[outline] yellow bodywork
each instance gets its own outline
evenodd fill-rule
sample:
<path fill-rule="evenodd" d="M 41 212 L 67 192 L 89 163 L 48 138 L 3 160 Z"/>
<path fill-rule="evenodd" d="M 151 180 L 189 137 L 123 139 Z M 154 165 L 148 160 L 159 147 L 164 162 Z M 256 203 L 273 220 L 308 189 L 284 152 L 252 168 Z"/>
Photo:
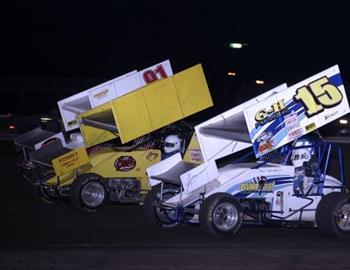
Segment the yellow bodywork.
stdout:
<path fill-rule="evenodd" d="M 96 107 L 79 115 L 77 119 L 80 124 L 80 128 L 86 148 L 95 146 L 100 149 L 88 155 L 85 148 L 79 148 L 71 151 L 53 160 L 52 163 L 56 176 L 48 180 L 44 184 L 62 187 L 71 185 L 77 175 L 88 172 L 97 174 L 104 178 L 135 178 L 140 181 L 142 190 L 149 190 L 146 168 L 157 163 L 161 160 L 161 150 L 141 150 L 125 151 L 111 147 L 105 148 L 99 148 L 98 144 L 120 137 L 122 144 L 152 132 L 209 107 L 213 104 L 201 64 L 199 64 L 167 78 L 156 81 L 141 88 Z M 190 145 L 190 150 L 184 157 L 193 162 L 201 162 L 195 153 L 199 147 L 195 136 Z"/>
<path fill-rule="evenodd" d="M 147 85 L 142 88 L 113 100 L 79 115 L 80 129 L 83 136 L 85 145 L 88 147 L 102 143 L 112 139 L 120 137 L 122 143 L 125 143 L 191 115 L 213 105 L 209 90 L 206 81 L 202 66 L 199 64 L 165 79 L 159 80 Z M 97 115 L 103 118 L 114 118 L 107 123 L 115 126 L 115 131 L 95 127 L 82 123 L 81 119 L 87 118 L 92 118 Z"/>
<path fill-rule="evenodd" d="M 140 181 L 141 186 L 141 190 L 145 191 L 149 190 L 146 172 L 146 168 L 160 161 L 161 157 L 161 153 L 160 150 L 146 150 L 120 151 L 112 147 L 101 147 L 101 148 L 88 156 L 85 149 L 81 148 L 71 151 L 64 155 L 52 161 L 56 175 L 56 176 L 45 182 L 45 185 L 62 186 L 71 185 L 74 181 L 77 174 L 88 173 L 88 172 L 97 174 L 104 178 L 135 178 Z"/>
<path fill-rule="evenodd" d="M 54 168 L 55 174 L 58 176 L 60 176 L 72 171 L 72 170 L 76 169 L 89 162 L 89 159 L 85 148 L 84 147 L 80 147 L 69 152 L 52 160 L 52 164 Z"/>
<path fill-rule="evenodd" d="M 196 164 L 202 164 L 204 161 L 202 155 L 197 137 L 195 131 L 192 136 L 191 140 L 186 150 L 185 154 L 183 158 L 184 161 Z"/>

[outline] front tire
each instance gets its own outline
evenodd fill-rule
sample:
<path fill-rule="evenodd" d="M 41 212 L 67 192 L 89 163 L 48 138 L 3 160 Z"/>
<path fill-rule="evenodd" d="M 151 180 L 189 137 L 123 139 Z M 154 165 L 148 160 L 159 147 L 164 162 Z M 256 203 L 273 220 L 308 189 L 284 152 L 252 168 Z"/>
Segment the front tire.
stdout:
<path fill-rule="evenodd" d="M 350 198 L 349 194 L 342 192 L 333 192 L 328 194 L 323 197 L 318 205 L 316 212 L 316 222 L 318 227 L 322 233 L 328 236 L 334 236 L 344 238 L 350 237 Z"/>
<path fill-rule="evenodd" d="M 235 235 L 240 229 L 242 225 L 242 221 L 240 205 L 238 201 L 231 195 L 226 193 L 217 193 L 210 196 L 204 200 L 201 206 L 199 215 L 200 225 L 201 229 L 208 235 L 213 237 L 224 238 L 231 237 Z"/>
<path fill-rule="evenodd" d="M 161 184 L 160 184 L 152 188 L 147 195 L 144 201 L 143 210 L 145 218 L 148 223 L 155 228 L 163 230 L 170 230 L 175 228 L 179 226 L 180 222 L 176 220 L 176 216 L 175 210 L 170 210 L 165 208 L 161 206 L 161 203 L 174 196 L 180 192 L 179 187 L 175 187 L 170 185 L 163 184 L 163 191 L 161 188 Z M 161 197 L 161 190 L 163 195 Z"/>
<path fill-rule="evenodd" d="M 99 175 L 89 173 L 85 174 L 81 174 L 73 183 L 70 189 L 70 200 L 73 206 L 80 211 L 85 212 L 94 212 L 101 208 L 106 204 L 107 200 L 107 191 L 102 179 Z"/>

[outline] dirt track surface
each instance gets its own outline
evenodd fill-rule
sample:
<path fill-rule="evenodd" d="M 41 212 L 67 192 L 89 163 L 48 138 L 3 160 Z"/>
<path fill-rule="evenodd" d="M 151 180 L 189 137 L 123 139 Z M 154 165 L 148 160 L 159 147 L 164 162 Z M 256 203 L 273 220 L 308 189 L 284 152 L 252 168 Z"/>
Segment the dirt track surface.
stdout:
<path fill-rule="evenodd" d="M 228 240 L 211 239 L 205 236 L 197 226 L 184 225 L 172 232 L 161 232 L 150 228 L 143 219 L 141 206 L 132 205 L 120 205 L 110 206 L 95 214 L 85 214 L 75 211 L 68 202 L 60 201 L 51 205 L 40 204 L 34 200 L 30 192 L 30 186 L 16 174 L 14 153 L 11 143 L 1 142 L 0 163 L 1 186 L 0 221 L 0 270 L 15 269 L 86 269 L 216 269 L 321 269 L 350 269 L 350 241 L 323 237 L 317 229 L 267 228 L 243 228 L 236 237 Z"/>

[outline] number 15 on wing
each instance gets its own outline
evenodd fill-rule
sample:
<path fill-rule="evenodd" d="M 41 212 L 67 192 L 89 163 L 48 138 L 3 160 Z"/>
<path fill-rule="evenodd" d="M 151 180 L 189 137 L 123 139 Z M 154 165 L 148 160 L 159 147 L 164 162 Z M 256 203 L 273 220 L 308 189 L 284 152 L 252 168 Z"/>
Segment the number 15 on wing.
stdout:
<path fill-rule="evenodd" d="M 339 67 L 336 65 L 311 77 L 296 85 L 292 86 L 293 97 L 294 101 L 299 103 L 302 105 L 304 113 L 307 119 L 314 122 L 319 127 L 344 115 L 349 113 L 349 105 L 340 72 Z"/>
<path fill-rule="evenodd" d="M 324 111 L 325 108 L 331 108 L 336 106 L 340 104 L 343 98 L 343 96 L 341 92 L 336 85 L 330 82 L 328 78 L 325 76 L 310 83 L 306 86 L 301 87 L 296 90 L 296 94 L 293 98 L 297 101 L 301 101 L 305 109 L 305 113 L 309 118 Z"/>

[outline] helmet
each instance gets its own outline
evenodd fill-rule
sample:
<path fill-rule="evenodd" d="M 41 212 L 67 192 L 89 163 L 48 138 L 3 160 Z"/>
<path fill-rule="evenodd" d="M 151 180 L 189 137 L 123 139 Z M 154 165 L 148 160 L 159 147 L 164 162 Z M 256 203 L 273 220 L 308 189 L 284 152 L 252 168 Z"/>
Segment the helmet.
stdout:
<path fill-rule="evenodd" d="M 80 132 L 75 132 L 77 133 L 71 133 L 70 136 L 70 140 L 80 142 L 84 141 L 83 140 L 83 138 Z"/>
<path fill-rule="evenodd" d="M 314 153 L 314 151 L 312 147 L 307 148 L 307 147 L 304 148 L 294 149 L 291 156 L 292 162 L 292 164 L 296 167 L 298 167 L 303 166 L 303 163 L 309 161 Z M 298 147 L 307 146 L 312 144 L 310 141 L 306 140 L 298 140 L 294 145 L 294 147 Z"/>
<path fill-rule="evenodd" d="M 166 137 L 164 143 L 164 152 L 167 153 L 171 153 L 180 149 L 181 145 L 181 141 L 178 135 L 170 135 Z"/>

